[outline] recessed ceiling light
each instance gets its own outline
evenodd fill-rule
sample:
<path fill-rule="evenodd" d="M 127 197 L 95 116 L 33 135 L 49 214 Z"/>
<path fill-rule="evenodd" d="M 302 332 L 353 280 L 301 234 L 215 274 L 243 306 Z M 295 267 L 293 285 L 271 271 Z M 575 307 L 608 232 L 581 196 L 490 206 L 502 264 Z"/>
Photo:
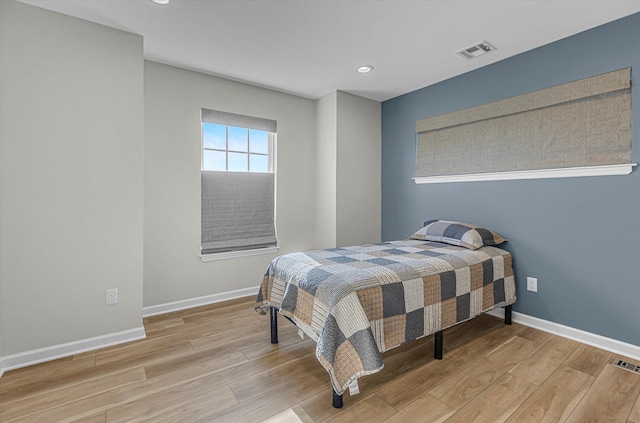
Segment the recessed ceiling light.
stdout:
<path fill-rule="evenodd" d="M 158 4 L 164 5 L 169 3 L 170 0 L 151 0 L 154 2 Z"/>
<path fill-rule="evenodd" d="M 367 73 L 371 72 L 374 68 L 373 66 L 369 65 L 362 65 L 357 68 L 357 72 L 362 73 Z"/>

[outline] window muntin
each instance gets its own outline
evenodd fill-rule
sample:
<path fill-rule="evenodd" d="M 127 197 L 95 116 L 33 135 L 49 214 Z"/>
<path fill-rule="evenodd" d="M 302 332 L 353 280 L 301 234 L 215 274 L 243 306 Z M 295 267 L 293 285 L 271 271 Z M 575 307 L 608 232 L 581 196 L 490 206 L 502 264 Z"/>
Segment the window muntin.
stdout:
<path fill-rule="evenodd" d="M 264 130 L 246 128 L 207 122 L 202 122 L 202 144 L 203 148 L 202 161 L 202 170 L 215 171 L 273 173 L 273 152 L 274 134 Z"/>

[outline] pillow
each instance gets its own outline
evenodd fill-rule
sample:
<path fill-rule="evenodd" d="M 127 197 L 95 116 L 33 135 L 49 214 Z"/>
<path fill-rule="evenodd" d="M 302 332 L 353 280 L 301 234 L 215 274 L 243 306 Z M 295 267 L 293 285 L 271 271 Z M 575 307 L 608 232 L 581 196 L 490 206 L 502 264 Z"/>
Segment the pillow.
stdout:
<path fill-rule="evenodd" d="M 441 242 L 474 250 L 484 246 L 498 245 L 506 241 L 503 237 L 496 233 L 487 229 L 474 225 L 457 222 L 441 220 L 431 220 L 424 222 L 423 227 L 412 235 L 410 239 Z"/>

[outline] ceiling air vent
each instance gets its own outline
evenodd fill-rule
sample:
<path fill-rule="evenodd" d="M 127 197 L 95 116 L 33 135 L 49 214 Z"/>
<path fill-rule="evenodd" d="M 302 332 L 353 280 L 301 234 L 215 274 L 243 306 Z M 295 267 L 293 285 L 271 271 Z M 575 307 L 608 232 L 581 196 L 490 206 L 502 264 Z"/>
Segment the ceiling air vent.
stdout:
<path fill-rule="evenodd" d="M 467 59 L 472 59 L 479 56 L 483 55 L 492 51 L 496 50 L 498 49 L 486 41 L 482 41 L 462 49 L 456 52 L 459 55 Z"/>

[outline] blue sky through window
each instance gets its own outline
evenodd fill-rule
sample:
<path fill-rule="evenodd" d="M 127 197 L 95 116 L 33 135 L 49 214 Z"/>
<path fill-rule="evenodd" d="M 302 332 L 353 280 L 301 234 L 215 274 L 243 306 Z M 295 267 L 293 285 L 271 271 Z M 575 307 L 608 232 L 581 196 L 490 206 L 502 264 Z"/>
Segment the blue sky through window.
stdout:
<path fill-rule="evenodd" d="M 203 122 L 202 126 L 203 160 L 203 170 L 243 172 L 254 172 L 265 173 L 269 172 L 269 133 L 265 131 L 210 123 Z"/>
<path fill-rule="evenodd" d="M 237 151 L 248 152 L 248 129 L 229 126 L 228 129 L 228 149 L 231 151 Z"/>
<path fill-rule="evenodd" d="M 256 130 L 249 130 L 250 142 L 250 152 L 255 153 L 268 154 L 268 131 Z"/>
<path fill-rule="evenodd" d="M 203 123 L 203 144 L 204 148 L 226 150 L 226 126 L 208 123 Z"/>

